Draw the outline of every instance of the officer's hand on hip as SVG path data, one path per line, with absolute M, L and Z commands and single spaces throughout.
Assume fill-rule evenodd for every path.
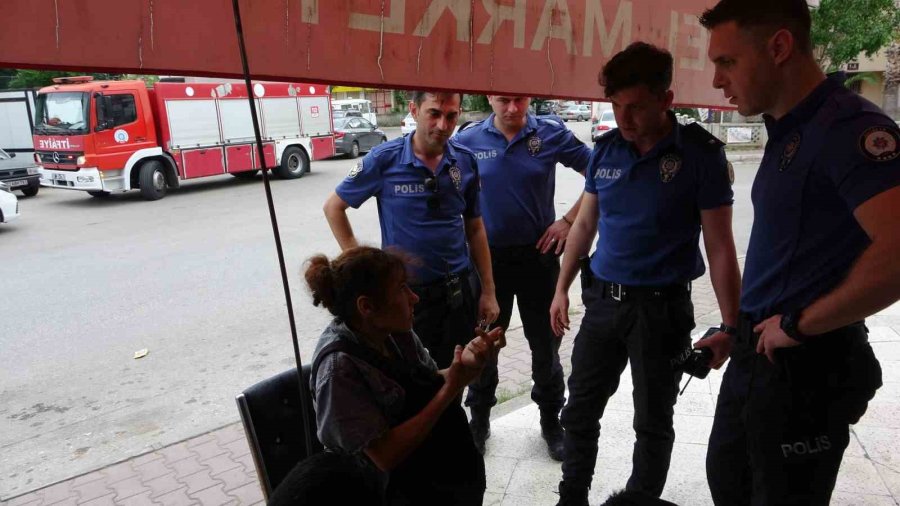
M 555 255 L 559 255 L 563 252 L 565 243 L 571 226 L 563 219 L 557 220 L 547 228 L 537 243 L 536 248 L 543 254 L 552 250 Z
M 569 302 L 568 294 L 557 292 L 554 296 L 550 309 L 550 321 L 552 330 L 557 337 L 561 338 L 568 329 L 570 324 L 568 316 Z
M 708 348 L 714 354 L 710 362 L 710 367 L 717 370 L 721 368 L 728 359 L 734 343 L 734 337 L 724 332 L 720 332 L 694 343 L 694 348 Z
M 492 323 L 496 321 L 499 315 L 499 307 L 495 295 L 493 295 L 482 293 L 479 299 L 479 305 L 478 320 L 488 323 Z
M 754 327 L 754 332 L 761 334 L 756 349 L 757 353 L 765 353 L 771 363 L 774 363 L 774 351 L 779 348 L 788 348 L 800 345 L 801 343 L 787 336 L 781 328 L 781 315 L 775 315 L 765 320 Z

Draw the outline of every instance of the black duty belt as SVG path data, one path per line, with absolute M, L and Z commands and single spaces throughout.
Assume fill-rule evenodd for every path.
M 863 321 L 860 321 L 828 332 L 812 338 L 809 342 L 809 344 L 820 342 L 820 343 L 833 342 L 849 339 L 851 340 L 856 339 L 867 340 L 867 334 L 868 330 Z M 747 313 L 741 313 L 739 317 L 736 341 L 739 344 L 755 348 L 759 339 L 759 334 L 753 331 L 754 327 L 760 323 L 760 321 L 754 321 Z M 821 342 L 818 340 L 824 338 Z
M 413 285 L 412 289 L 420 299 L 428 300 L 447 297 L 448 285 L 456 280 L 465 284 L 469 283 L 468 282 L 469 269 L 465 269 L 461 271 L 425 284 Z
M 680 296 L 689 295 L 692 289 L 691 282 L 685 283 L 654 287 L 648 286 L 629 286 L 607 281 L 597 280 L 603 293 L 604 298 L 610 298 L 618 302 L 638 299 L 661 298 L 672 298 Z

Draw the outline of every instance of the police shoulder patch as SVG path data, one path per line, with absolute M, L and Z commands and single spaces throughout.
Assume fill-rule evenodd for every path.
M 346 177 L 348 180 L 352 180 L 356 178 L 361 172 L 363 168 L 363 161 L 359 161 L 349 172 Z
M 729 180 L 731 185 L 733 186 L 735 182 L 735 174 L 733 164 L 729 161 L 727 161 L 727 168 Z
M 864 156 L 870 160 L 877 162 L 885 162 L 894 160 L 900 157 L 900 130 L 884 126 L 877 126 L 866 129 L 861 135 L 859 139 L 859 147 Z
M 725 143 L 697 123 L 692 123 L 683 127 L 683 136 L 693 142 L 705 149 L 711 151 L 717 151 L 725 145 Z

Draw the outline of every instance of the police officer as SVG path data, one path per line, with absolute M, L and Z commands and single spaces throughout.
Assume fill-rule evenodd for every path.
M 528 113 L 530 97 L 488 96 L 493 112 L 485 121 L 469 124 L 455 138 L 475 153 L 482 182 L 481 207 L 489 244 L 500 314 L 497 325 L 508 328 L 515 296 L 523 324 L 525 337 L 532 352 L 532 398 L 540 408 L 542 433 L 552 458 L 562 461 L 563 435 L 557 416 L 565 401 L 563 372 L 558 355 L 560 340 L 553 335 L 549 320 L 549 309 L 559 272 L 558 256 L 562 251 L 570 228 L 578 211 L 580 200 L 558 220 L 554 205 L 556 164 L 560 162 L 583 174 L 591 152 L 556 116 L 540 117 Z M 488 362 L 481 378 L 469 386 L 466 404 L 470 406 L 472 417 L 470 425 L 477 446 L 483 451 L 485 439 L 490 435 L 489 412 L 497 401 L 495 393 L 498 382 L 497 362 Z
M 716 67 L 714 83 L 744 116 L 764 113 L 769 140 L 753 186 L 754 222 L 746 257 L 738 338 L 724 340 L 724 348 L 734 346 L 719 394 L 707 459 L 707 474 L 714 502 L 721 505 L 828 505 L 849 436 L 848 425 L 859 420 L 881 382 L 881 369 L 868 343 L 864 319 L 900 298 L 900 224 L 895 217 L 900 213 L 900 134 L 896 125 L 875 106 L 843 86 L 843 75 L 825 76 L 814 60 L 810 38 L 810 15 L 806 0 L 724 0 L 703 14 L 700 22 L 711 31 L 709 55 Z
M 358 245 L 346 213 L 348 207 L 357 208 L 374 195 L 377 200 L 383 247 L 397 247 L 416 258 L 420 264 L 411 275 L 414 280 L 413 289 L 420 299 L 415 308 L 415 331 L 441 369 L 450 365 L 456 344 L 464 345 L 473 337 L 477 319 L 492 323 L 499 313 L 490 263 L 490 255 L 479 205 L 479 185 L 476 161 L 471 151 L 450 139 L 459 117 L 461 93 L 414 92 L 408 108 L 418 125 L 414 133 L 379 145 L 354 167 L 325 202 L 324 211 L 332 231 L 343 251 Z M 479 282 L 470 266 L 472 261 L 477 272 Z
M 725 329 L 736 326 L 740 277 L 731 228 L 733 194 L 723 144 L 698 125 L 679 126 L 672 112 L 672 56 L 666 51 L 638 41 L 613 57 L 602 70 L 600 81 L 611 104 L 619 127 L 601 137 L 596 144 L 587 171 L 583 202 L 568 239 L 550 315 L 554 331 L 560 336 L 568 327 L 568 289 L 599 230 L 596 252 L 582 271 L 582 291 L 586 311 L 574 343 L 568 400 L 560 418 L 565 431 L 565 458 L 562 465 L 563 479 L 559 488 L 561 505 L 585 505 L 598 451 L 599 421 L 626 365 L 630 362 L 633 385 L 635 442 L 631 475 L 625 489 L 659 497 L 664 487 L 674 440 L 673 413 L 680 377 L 679 358 L 690 345 L 690 333 L 695 326 L 690 282 L 706 272 L 698 241 L 702 229 L 711 275 Z

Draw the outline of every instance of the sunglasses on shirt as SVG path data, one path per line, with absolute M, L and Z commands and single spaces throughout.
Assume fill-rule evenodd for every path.
M 438 191 L 439 189 L 438 184 L 438 180 L 436 176 L 431 176 L 426 178 L 424 182 L 425 189 L 433 193 L 428 197 L 427 204 L 428 209 L 432 210 L 436 210 L 440 208 L 440 200 Z

